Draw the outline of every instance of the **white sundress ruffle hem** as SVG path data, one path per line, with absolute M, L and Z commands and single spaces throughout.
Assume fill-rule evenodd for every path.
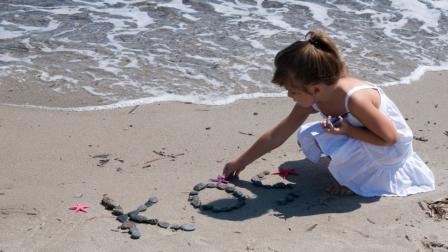
M 391 146 L 380 146 L 374 145 L 342 135 L 336 135 L 325 132 L 319 122 L 313 122 L 302 125 L 298 131 L 298 141 L 306 157 L 311 161 L 317 163 L 322 154 L 330 157 L 329 171 L 340 184 L 347 187 L 358 195 L 367 197 L 380 196 L 405 196 L 418 193 L 431 191 L 435 189 L 434 174 L 413 150 L 412 143 L 413 137 L 412 132 L 397 107 L 384 93 L 381 89 L 373 85 L 363 85 L 356 87 L 349 91 L 345 99 L 345 108 L 348 113 L 348 100 L 353 93 L 361 89 L 370 88 L 378 89 L 381 99 L 380 111 L 389 117 L 397 129 L 399 136 L 398 142 Z M 345 119 L 354 126 L 360 127 L 364 126 L 353 116 L 349 113 Z M 312 106 L 319 112 L 317 105 Z

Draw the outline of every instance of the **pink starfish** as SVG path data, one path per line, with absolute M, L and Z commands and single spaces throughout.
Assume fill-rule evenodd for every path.
M 230 182 L 225 178 L 227 177 L 221 176 L 217 176 L 217 178 L 215 179 L 211 179 L 211 181 L 216 182 L 219 184 L 226 184 Z
M 286 179 L 287 179 L 288 174 L 289 175 L 298 175 L 298 173 L 294 170 L 296 169 L 280 169 L 276 172 L 273 172 L 270 174 L 275 175 L 279 175 Z
M 75 206 L 69 208 L 69 210 L 73 210 L 75 213 L 79 212 L 83 212 L 87 213 L 87 210 L 85 209 L 89 208 L 89 206 L 81 204 L 78 204 L 74 205 Z

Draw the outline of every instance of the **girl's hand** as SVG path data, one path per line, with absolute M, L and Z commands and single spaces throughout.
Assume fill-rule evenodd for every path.
M 348 133 L 352 126 L 340 116 L 339 117 L 337 123 L 338 126 L 336 128 L 331 121 L 332 121 L 332 117 L 330 116 L 328 116 L 326 120 L 322 120 L 320 123 L 322 127 L 326 129 L 326 133 L 327 132 L 331 134 L 342 135 L 348 135 Z
M 239 173 L 245 169 L 245 166 L 240 165 L 239 163 L 235 161 L 231 161 L 226 164 L 223 170 L 223 176 L 225 176 L 227 178 L 231 177 L 235 177 L 239 175 Z

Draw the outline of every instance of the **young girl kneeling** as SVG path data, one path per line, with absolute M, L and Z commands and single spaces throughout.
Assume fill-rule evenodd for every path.
M 262 135 L 253 145 L 238 158 L 226 164 L 223 171 L 224 177 L 236 176 L 249 164 L 266 153 L 279 146 L 298 129 L 298 142 L 307 158 L 313 162 L 318 162 L 322 154 L 330 157 L 329 170 L 339 184 L 329 188 L 330 193 L 343 195 L 355 193 L 362 196 L 402 196 L 435 190 L 433 173 L 412 149 L 413 134 L 399 110 L 380 88 L 371 83 L 348 76 L 346 68 L 334 43 L 324 33 L 311 31 L 307 35 L 305 41 L 297 41 L 278 53 L 275 58 L 275 70 L 273 82 L 287 89 L 288 95 L 296 103 L 290 114 L 276 126 Z M 318 112 L 322 115 L 323 120 L 302 125 L 308 115 Z

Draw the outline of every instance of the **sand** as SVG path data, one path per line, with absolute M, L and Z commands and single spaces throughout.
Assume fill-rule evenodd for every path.
M 429 201 L 447 197 L 448 166 L 447 162 L 448 136 L 443 133 L 448 130 L 448 72 L 430 72 L 410 85 L 402 85 L 385 88 L 386 93 L 396 102 L 417 137 L 425 137 L 428 141 L 414 141 L 414 149 L 435 173 L 437 191 L 405 197 L 362 198 L 357 196 L 347 197 L 329 196 L 324 190 L 332 181 L 324 163 L 318 166 L 310 164 L 299 151 L 294 136 L 278 148 L 247 167 L 236 184 L 248 197 L 246 206 L 234 212 L 216 214 L 198 212 L 187 203 L 187 195 L 194 185 L 220 174 L 225 162 L 234 158 L 247 148 L 264 132 L 288 114 L 294 103 L 286 98 L 269 98 L 240 101 L 226 106 L 208 106 L 170 102 L 140 106 L 131 113 L 132 108 L 85 112 L 67 112 L 0 106 L 0 151 L 1 155 L 0 186 L 0 251 L 238 251 L 419 251 L 448 248 L 447 221 L 437 221 L 427 216 L 417 203 L 423 200 Z M 172 223 L 195 223 L 196 232 L 171 231 L 148 225 L 138 225 L 142 236 L 139 240 L 131 240 L 128 234 L 117 231 L 118 222 L 99 203 L 103 194 L 107 194 L 128 210 L 132 210 L 152 196 L 157 196 L 161 201 L 142 214 Z M 278 206 L 274 201 L 286 195 L 286 191 L 255 188 L 248 182 L 252 176 L 264 170 L 272 171 L 285 164 L 296 168 L 301 176 L 291 176 L 288 180 L 297 184 L 300 198 L 285 206 Z M 201 199 L 226 204 L 234 200 L 222 191 L 208 189 L 200 193 Z M 67 208 L 77 203 L 89 205 L 88 213 L 74 213 Z M 107 155 L 108 162 L 103 164 L 94 155 Z M 266 183 L 279 181 L 278 177 L 270 176 Z M 175 157 L 162 157 L 159 152 Z M 307 120 L 317 120 L 316 115 Z

